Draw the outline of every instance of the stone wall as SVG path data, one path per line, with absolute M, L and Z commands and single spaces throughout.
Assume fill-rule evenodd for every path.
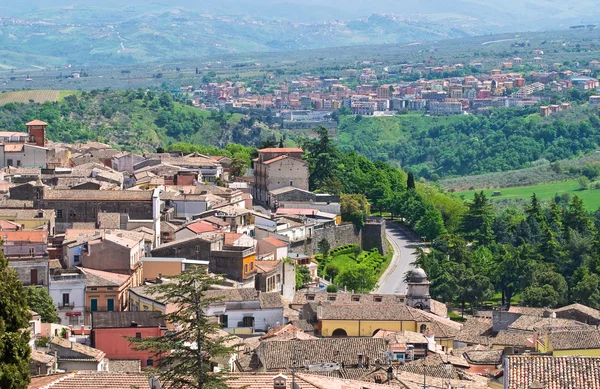
M 374 221 L 370 221 L 366 223 L 362 230 L 362 246 L 363 250 L 369 251 L 374 248 L 377 248 L 382 255 L 387 255 L 387 243 L 385 233 L 386 223 L 384 219 Z
M 370 250 L 376 247 L 384 256 L 387 252 L 387 242 L 385 236 L 385 221 L 378 223 L 369 223 L 361 230 L 356 229 L 353 224 L 345 224 L 317 229 L 313 230 L 312 238 L 301 241 L 291 243 L 291 251 L 308 255 L 314 255 L 319 253 L 318 244 L 323 238 L 329 242 L 331 249 L 350 244 L 358 244 L 365 250 Z

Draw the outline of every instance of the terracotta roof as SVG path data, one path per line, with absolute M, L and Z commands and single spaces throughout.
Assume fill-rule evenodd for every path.
M 255 264 L 258 273 L 267 273 L 271 271 L 277 267 L 277 265 L 282 261 L 278 260 L 272 260 L 274 261 L 266 260 L 259 260 L 261 261 L 256 261 Z
M 586 306 L 581 304 L 576 303 L 554 310 L 558 318 L 559 317 L 565 317 L 567 313 L 574 312 L 578 312 L 591 317 L 597 320 L 600 320 L 600 311 Z
M 472 317 L 467 319 L 463 326 L 454 339 L 460 342 L 471 344 L 489 344 L 489 338 L 486 336 L 490 334 L 492 327 L 492 319 L 486 318 L 476 318 Z
M 218 229 L 215 225 L 207 222 L 202 221 L 198 221 L 187 225 L 181 228 L 180 230 L 184 229 L 188 229 L 193 232 L 197 234 L 198 234 L 217 231 Z
M 51 346 L 51 350 L 55 346 L 59 347 L 59 348 L 72 350 L 74 352 L 94 359 L 100 362 L 105 357 L 105 353 L 101 350 L 90 347 L 76 342 L 72 342 L 64 338 L 55 336 L 50 340 Z M 58 354 L 61 359 L 61 353 L 59 349 Z
M 495 337 L 490 338 L 489 344 L 494 345 L 502 346 L 525 347 L 533 347 L 533 333 L 525 331 L 499 331 Z
M 120 286 L 127 282 L 130 276 L 122 274 L 114 273 L 86 268 L 77 267 L 86 275 L 87 283 L 87 287 L 110 286 Z
M 26 126 L 41 126 L 48 125 L 47 123 L 37 119 L 34 120 L 27 123 L 26 122 Z
M 0 236 L 3 240 L 5 245 L 9 242 L 17 242 L 40 243 L 47 243 L 48 233 L 47 231 L 31 230 L 21 230 L 19 231 L 4 231 L 0 232 Z
M 404 305 L 404 296 L 393 294 L 384 294 L 350 293 L 340 292 L 336 293 L 320 292 L 313 292 L 305 290 L 296 291 L 292 304 L 297 305 L 302 305 L 311 302 L 321 302 L 328 303 L 333 295 L 336 303 L 345 304 L 357 304 L 357 305 L 374 302 L 376 297 L 381 297 L 381 304 L 399 304 Z
M 258 152 L 261 153 L 295 153 L 299 152 L 302 153 L 304 149 L 298 148 L 265 148 L 263 149 L 259 149 Z
M 330 363 L 334 362 L 343 363 L 348 366 L 357 365 L 359 353 L 368 358 L 374 363 L 378 359 L 384 362 L 387 346 L 384 339 L 366 338 L 321 338 L 312 340 L 274 341 L 261 343 L 258 352 L 266 370 L 275 370 L 291 368 L 297 362 L 303 367 L 307 364 Z
M 262 240 L 271 244 L 278 248 L 283 247 L 287 247 L 287 243 L 284 242 L 274 237 L 266 237 L 268 238 L 263 238 Z
M 583 329 L 558 329 L 549 331 L 548 335 L 548 339 L 552 348 L 556 350 L 591 349 L 600 349 L 600 331 L 594 327 Z
M 524 315 L 531 316 L 543 317 L 545 311 L 546 312 L 551 312 L 546 308 L 525 307 L 515 306 L 511 306 L 508 311 L 509 312 L 516 313 L 520 313 Z
M 0 220 L 0 230 L 5 231 L 15 231 L 21 228 L 21 225 L 12 221 L 4 220 Z
M 224 236 L 224 245 L 233 245 L 235 241 L 239 239 L 244 234 L 238 233 L 225 233 Z
M 395 343 L 408 344 L 427 344 L 428 342 L 427 338 L 423 334 L 411 331 L 406 331 L 396 332 L 390 331 L 380 330 L 372 337 L 377 338 L 382 338 L 388 340 L 391 344 Z
M 260 341 L 284 341 L 294 339 L 306 340 L 317 339 L 316 337 L 311 335 L 307 334 L 301 329 L 292 324 L 287 324 L 273 329 L 260 337 Z
M 478 365 L 498 365 L 502 364 L 503 350 L 472 350 L 464 353 L 463 355 L 467 361 L 471 364 Z M 460 349 L 457 350 L 460 351 Z
M 391 305 L 380 303 L 376 304 L 324 304 L 322 307 L 322 320 L 372 320 L 374 317 L 381 321 L 415 321 L 416 317 L 408 306 L 400 304 Z
M 97 223 L 99 228 L 112 229 L 120 229 L 120 224 L 121 218 L 119 213 L 115 213 L 99 212 L 97 216 Z
M 133 388 L 142 389 L 150 389 L 148 376 L 140 373 L 123 373 L 99 371 L 76 371 L 78 372 L 41 377 L 32 379 L 27 389 L 110 389 L 129 389 Z
M 548 327 L 567 327 L 580 326 L 585 325 L 572 320 L 547 317 L 525 316 L 525 315 L 520 317 L 514 322 L 508 326 L 508 329 L 517 330 L 533 331 L 537 329 Z
M 228 374 L 229 380 L 227 380 L 227 387 L 232 388 L 255 389 L 269 389 L 273 388 L 274 379 L 277 373 L 254 373 L 232 373 Z M 295 378 L 296 388 L 305 389 L 315 389 L 324 388 L 321 386 L 316 386 L 297 376 Z M 287 372 L 282 376 L 286 378 L 286 389 L 292 389 L 292 379 L 291 374 Z
M 289 158 L 287 155 L 281 155 L 279 156 L 278 156 L 263 162 L 264 165 L 268 165 L 273 163 L 276 162 Z
M 600 389 L 600 357 L 583 357 L 567 356 L 563 357 L 543 356 L 507 356 L 504 374 L 505 388 L 510 389 L 526 389 L 530 388 L 532 383 L 537 382 L 545 389 Z
M 36 349 L 32 349 L 31 352 L 31 357 L 33 361 L 40 363 L 47 364 L 51 364 L 54 360 L 54 355 L 47 354 L 43 352 Z

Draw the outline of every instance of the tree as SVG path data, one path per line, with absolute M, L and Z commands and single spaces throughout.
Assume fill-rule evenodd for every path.
M 342 194 L 340 197 L 340 204 L 342 220 L 346 222 L 352 222 L 359 230 L 363 227 L 370 211 L 368 202 L 365 196 L 361 194 Z
M 60 319 L 56 311 L 55 305 L 46 288 L 40 288 L 33 286 L 26 288 L 26 292 L 29 308 L 41 316 L 41 321 L 49 323 L 58 323 Z
M 311 281 L 312 279 L 309 268 L 304 265 L 300 265 L 296 267 L 296 289 L 300 289 L 305 285 Z
M 463 215 L 462 230 L 465 234 L 465 236 L 479 242 L 479 244 L 485 244 L 491 241 L 493 237 L 493 233 L 491 227 L 494 220 L 494 214 L 493 209 L 483 191 L 479 193 L 475 193 L 473 201 L 469 205 L 469 210 Z
M 407 176 L 407 189 L 415 189 L 416 187 L 413 173 L 409 172 Z
M 331 247 L 327 239 L 323 238 L 318 243 L 318 249 L 321 254 L 322 254 L 324 259 L 326 258 L 328 254 Z
M 30 350 L 29 344 L 30 334 L 28 330 L 30 317 L 26 294 L 15 270 L 8 267 L 8 262 L 0 252 L 0 388 L 7 389 L 27 389 L 30 379 L 30 372 L 29 368 Z
M 444 224 L 441 213 L 433 206 L 430 205 L 426 207 L 425 213 L 421 219 L 417 222 L 415 226 L 415 230 L 420 236 L 425 237 L 428 241 L 435 239 L 446 232 Z
M 581 190 L 585 190 L 589 189 L 590 185 L 590 180 L 589 178 L 585 176 L 581 176 L 578 180 L 579 186 Z
M 219 336 L 220 324 L 204 313 L 208 306 L 219 300 L 207 297 L 207 292 L 214 285 L 221 283 L 220 279 L 209 276 L 204 267 L 194 267 L 172 278 L 172 282 L 160 284 L 149 287 L 150 292 L 160 301 L 166 303 L 173 307 L 173 311 L 162 315 L 164 321 L 175 325 L 163 335 L 156 337 L 128 338 L 137 350 L 149 350 L 158 362 L 156 374 L 165 389 L 213 388 L 226 388 L 224 372 L 212 372 L 210 361 L 216 358 L 228 357 L 236 351 L 227 345 L 234 339 L 230 336 Z
M 240 177 L 244 175 L 246 171 L 247 165 L 247 163 L 244 157 L 238 154 L 237 154 L 233 156 L 232 161 L 230 167 L 230 175 L 233 177 Z
M 365 292 L 369 292 L 375 286 L 377 279 L 374 269 L 370 266 L 363 264 L 348 263 L 340 272 L 336 278 L 336 284 L 345 286 L 348 290 L 352 290 L 358 293 Z

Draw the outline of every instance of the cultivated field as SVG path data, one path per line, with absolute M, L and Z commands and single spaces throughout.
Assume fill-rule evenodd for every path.
M 548 201 L 557 194 L 569 193 L 572 196 L 576 195 L 582 199 L 587 210 L 594 211 L 600 207 L 600 189 L 594 189 L 580 190 L 578 180 L 569 180 L 569 181 L 546 183 L 529 186 L 495 189 L 501 193 L 499 196 L 492 196 L 494 189 L 487 189 L 482 191 L 493 201 L 506 200 L 516 200 L 521 199 L 528 200 L 534 192 L 538 198 L 543 201 Z M 475 192 L 479 192 L 481 190 L 473 190 L 465 192 L 456 192 L 457 195 L 462 196 L 466 199 L 472 199 Z
M 9 103 L 29 103 L 33 102 L 40 103 L 49 102 L 54 102 L 67 96 L 76 93 L 75 91 L 44 90 L 27 90 L 23 91 L 17 91 L 4 93 L 0 94 L 0 106 Z

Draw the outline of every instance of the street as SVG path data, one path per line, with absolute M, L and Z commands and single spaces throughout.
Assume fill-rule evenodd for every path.
M 422 242 L 412 231 L 398 223 L 387 221 L 386 232 L 387 238 L 394 250 L 394 255 L 388 268 L 379 281 L 376 290 L 378 293 L 393 294 L 406 294 L 407 285 L 404 281 L 405 273 L 415 267 L 410 264 L 416 260 L 415 249 Z

